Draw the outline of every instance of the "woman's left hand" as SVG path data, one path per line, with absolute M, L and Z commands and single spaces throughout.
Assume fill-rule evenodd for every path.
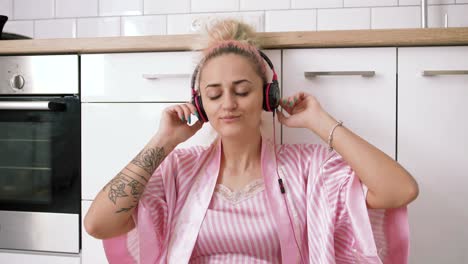
M 278 117 L 279 122 L 284 125 L 288 127 L 299 128 L 306 128 L 310 129 L 314 131 L 317 124 L 319 120 L 323 115 L 324 111 L 321 106 L 317 99 L 313 95 L 303 92 L 299 92 L 294 95 L 280 99 L 280 104 L 283 109 L 290 115 L 287 118 L 280 110 L 276 110 Z

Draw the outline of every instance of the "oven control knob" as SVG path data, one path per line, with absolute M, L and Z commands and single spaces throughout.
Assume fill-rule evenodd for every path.
M 12 88 L 19 89 L 23 89 L 25 82 L 24 77 L 20 75 L 14 75 L 10 80 L 10 85 Z

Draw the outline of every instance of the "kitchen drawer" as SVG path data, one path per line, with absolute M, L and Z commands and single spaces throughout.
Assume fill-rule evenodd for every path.
M 283 96 L 290 96 L 300 91 L 306 92 L 315 96 L 325 110 L 338 120 L 343 120 L 345 126 L 390 156 L 395 158 L 396 133 L 396 48 L 347 48 L 331 49 L 288 49 L 283 51 Z M 328 144 L 307 129 L 289 128 L 283 126 L 283 143 L 315 143 Z M 320 74 L 313 77 L 305 77 L 307 71 L 307 75 Z M 337 75 L 320 75 L 329 72 Z
M 468 232 L 466 228 L 468 221 L 468 211 L 467 207 L 468 195 L 466 188 L 468 184 L 468 125 L 465 120 L 468 112 L 468 57 L 468 46 L 458 47 L 423 47 L 399 48 L 398 53 L 398 147 L 398 160 L 417 180 L 420 190 L 418 198 L 409 205 L 410 241 L 410 263 L 468 263 Z M 423 71 L 443 71 L 441 75 L 423 76 Z M 452 75 L 445 71 L 460 71 L 465 70 L 465 74 Z
M 191 96 L 190 81 L 191 75 L 195 66 L 195 60 L 197 52 L 153 52 L 149 53 L 130 53 L 108 54 L 87 54 L 81 56 L 81 86 L 82 102 L 132 102 L 136 101 L 143 102 L 176 102 L 189 101 Z
M 81 264 L 80 255 L 76 255 L 72 256 L 69 254 L 58 254 L 50 253 L 50 254 L 31 252 L 24 251 L 4 250 L 0 250 L 0 263 L 17 264 L 33 263 L 36 264 Z
M 106 264 L 108 263 L 103 246 L 102 240 L 94 238 L 88 234 L 85 230 L 83 224 L 82 227 L 82 260 L 81 264 Z M 92 201 L 82 201 L 82 222 L 91 205 Z
M 170 105 L 170 103 L 82 103 L 82 199 L 94 199 L 99 190 L 134 158 L 156 132 L 158 128 L 161 114 L 164 108 Z M 206 123 L 193 137 L 177 146 L 179 148 L 201 145 L 208 146 L 215 138 L 217 134 L 210 124 Z M 272 122 L 271 113 L 264 112 L 264 121 L 265 129 L 263 133 L 272 139 Z M 278 125 L 276 129 L 277 143 L 280 139 L 280 128 Z M 195 116 L 191 117 L 196 120 Z

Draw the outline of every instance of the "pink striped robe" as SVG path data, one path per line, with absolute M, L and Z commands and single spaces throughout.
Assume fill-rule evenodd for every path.
M 325 146 L 317 144 L 304 144 L 282 145 L 277 154 L 278 172 L 284 183 L 286 190 L 285 195 L 281 194 L 277 181 L 276 164 L 273 145 L 270 140 L 262 139 L 261 163 L 266 195 L 272 218 L 275 222 L 282 263 L 407 263 L 408 255 L 408 227 L 406 207 L 396 209 L 380 210 L 367 209 L 365 201 L 365 187 L 361 183 L 355 173 L 339 154 L 334 151 L 329 153 Z M 137 227 L 124 235 L 103 241 L 109 263 L 139 263 L 143 264 L 166 263 L 188 263 L 194 251 L 197 238 L 215 189 L 221 158 L 222 145 L 219 139 L 208 147 L 193 147 L 186 149 L 177 149 L 170 153 L 152 176 L 140 200 L 138 207 L 133 216 Z M 244 252 L 237 252 L 237 257 Z M 217 256 L 213 256 L 213 263 Z

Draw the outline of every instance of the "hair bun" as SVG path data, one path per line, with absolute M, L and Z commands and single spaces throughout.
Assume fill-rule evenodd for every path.
M 255 47 L 258 49 L 260 48 L 260 44 L 254 28 L 250 25 L 242 21 L 236 19 L 230 18 L 225 18 L 221 19 L 219 18 L 214 20 L 210 23 L 203 24 L 200 34 L 198 43 L 194 43 L 193 50 L 207 50 L 216 45 L 222 42 L 227 41 L 237 41 L 241 43 L 250 45 Z

